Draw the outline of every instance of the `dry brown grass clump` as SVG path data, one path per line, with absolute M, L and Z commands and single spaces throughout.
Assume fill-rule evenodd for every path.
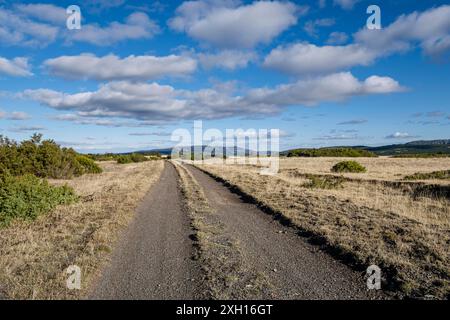
M 202 284 L 204 292 L 202 298 L 207 299 L 254 299 L 261 298 L 260 294 L 263 292 L 263 287 L 268 286 L 265 277 L 247 268 L 238 242 L 229 235 L 211 207 L 210 206 L 202 188 L 190 172 L 180 162 L 172 161 L 176 168 L 180 178 L 180 183 L 185 205 L 191 219 L 191 224 L 195 232 L 194 237 L 197 253 L 197 259 L 200 260 L 203 271 L 205 275 Z
M 448 199 L 425 197 L 412 198 L 410 194 L 401 189 L 397 190 L 391 185 L 385 186 L 382 182 L 375 184 L 369 181 L 348 181 L 338 188 L 312 189 L 307 187 L 308 175 L 291 176 L 292 171 L 283 171 L 277 176 L 259 176 L 259 168 L 248 166 L 238 166 L 206 165 L 201 168 L 223 179 L 253 199 L 269 212 L 280 214 L 312 239 L 334 254 L 357 267 L 366 267 L 372 264 L 380 265 L 385 277 L 384 288 L 411 296 L 422 297 L 430 295 L 440 298 L 448 297 L 450 293 L 450 255 L 449 251 L 450 237 L 450 216 Z M 370 164 L 362 162 L 368 167 L 370 172 Z M 293 167 L 290 158 L 288 166 Z
M 129 223 L 140 200 L 158 179 L 163 169 L 163 161 L 154 161 L 137 164 L 119 165 L 110 162 L 102 163 L 103 173 L 96 175 L 86 175 L 72 180 L 60 181 L 52 181 L 53 184 L 69 184 L 81 198 L 79 203 L 67 206 L 60 206 L 51 213 L 39 217 L 33 222 L 15 222 L 6 228 L 0 229 L 0 298 L 13 299 L 75 299 L 84 297 L 87 293 L 90 285 L 101 266 L 108 258 L 119 231 Z M 65 287 L 68 276 L 65 271 L 70 264 L 80 266 L 82 273 L 81 290 L 69 290 Z

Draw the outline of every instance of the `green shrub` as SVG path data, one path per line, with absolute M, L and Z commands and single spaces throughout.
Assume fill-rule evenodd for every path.
M 306 177 L 310 180 L 302 185 L 305 186 L 303 187 L 314 189 L 318 188 L 319 189 L 337 189 L 342 187 L 344 180 L 342 177 L 326 176 L 321 176 L 309 175 Z
M 71 148 L 62 148 L 52 140 L 46 140 L 42 141 L 42 135 L 36 134 L 29 140 L 23 141 L 19 144 L 0 135 L 0 171 L 9 173 L 14 176 L 19 176 L 29 174 L 44 178 L 67 179 L 87 173 L 97 173 L 102 172 L 100 168 L 96 167 L 95 163 L 90 163 L 86 157 L 80 155 Z
M 137 163 L 142 162 L 149 161 L 149 160 L 145 155 L 136 153 L 132 153 L 134 154 L 121 155 L 117 157 L 117 163 L 120 164 Z
M 438 179 L 444 180 L 446 179 L 450 179 L 450 170 L 443 170 L 441 171 L 436 171 L 428 173 L 416 173 L 412 175 L 405 176 L 403 180 L 419 180 Z
M 289 157 L 378 157 L 375 153 L 362 149 L 352 148 L 321 148 L 319 149 L 297 149 L 289 151 L 287 155 Z
M 126 155 L 122 155 L 122 156 L 117 157 L 117 163 L 120 164 L 126 164 L 131 163 L 133 162 L 130 156 Z
M 81 166 L 83 167 L 83 171 L 84 173 L 97 174 L 104 172 L 103 171 L 93 160 L 85 156 L 79 155 L 76 158 L 76 159 Z
M 345 172 L 354 173 L 362 173 L 366 172 L 366 168 L 359 163 L 355 161 L 342 161 L 333 166 L 331 169 L 332 172 L 336 172 L 341 173 Z
M 0 226 L 6 226 L 14 219 L 32 220 L 41 214 L 45 214 L 60 204 L 68 204 L 77 201 L 77 197 L 72 189 L 68 186 L 54 187 L 49 185 L 47 181 L 30 174 L 18 177 L 15 177 L 5 173 L 0 176 Z

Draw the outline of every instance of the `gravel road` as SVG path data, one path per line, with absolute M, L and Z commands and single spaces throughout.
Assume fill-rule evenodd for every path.
M 279 299 L 377 299 L 384 298 L 378 293 L 368 292 L 363 274 L 354 271 L 307 242 L 288 227 L 283 226 L 269 215 L 264 213 L 252 204 L 246 203 L 237 195 L 233 193 L 226 187 L 198 169 L 189 165 L 188 168 L 202 187 L 210 205 L 217 210 L 217 214 L 230 236 L 238 241 L 247 263 L 253 268 L 266 275 L 273 287 L 268 298 Z
M 191 233 L 188 215 L 183 212 L 180 192 L 177 183 L 177 174 L 172 164 L 166 162 L 160 181 L 152 188 L 139 207 L 135 218 L 122 237 L 114 251 L 111 263 L 107 266 L 94 287 L 90 299 L 196 299 L 200 292 L 197 280 L 201 279 L 200 268 L 192 258 L 193 254 L 192 242 L 189 237 Z M 356 272 L 310 244 L 291 229 L 282 225 L 253 205 L 245 202 L 223 185 L 193 166 L 185 166 L 191 172 L 203 189 L 211 207 L 216 210 L 225 232 L 238 242 L 246 263 L 266 276 L 272 286 L 266 298 L 279 299 L 365 299 L 382 298 L 382 295 L 367 291 L 363 274 Z
M 178 187 L 176 170 L 170 163 L 166 162 L 164 170 L 160 179 L 151 189 L 137 210 L 135 218 L 123 235 L 114 251 L 111 262 L 105 269 L 101 277 L 94 287 L 90 299 L 194 299 L 199 291 L 195 284 L 199 278 L 200 269 L 192 259 L 193 253 L 192 243 L 189 237 L 191 233 L 189 219 L 182 209 L 181 204 L 181 197 Z

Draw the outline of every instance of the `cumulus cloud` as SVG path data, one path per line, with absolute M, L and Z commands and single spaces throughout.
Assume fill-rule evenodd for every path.
M 191 37 L 200 41 L 209 43 L 220 47 L 237 48 L 250 48 L 262 43 L 268 43 L 282 32 L 291 26 L 297 23 L 297 15 L 305 11 L 305 7 L 300 7 L 290 2 L 270 1 L 259 1 L 246 5 L 240 5 L 239 1 L 225 0 L 208 1 L 201 0 L 199 1 L 187 1 L 177 8 L 176 12 L 176 16 L 169 21 L 169 26 L 174 30 L 187 33 Z
M 151 56 L 136 56 L 132 55 L 122 59 L 117 56 L 112 54 L 102 57 L 98 57 L 91 54 L 85 54 L 77 56 L 63 56 L 56 58 L 47 60 L 43 63 L 48 69 L 51 74 L 68 79 L 77 79 L 114 80 L 122 79 L 135 80 L 144 80 L 160 78 L 166 76 L 183 76 L 193 73 L 197 67 L 197 62 L 193 59 L 189 57 L 173 55 L 161 57 Z
M 18 12 L 41 21 L 65 25 L 67 17 L 66 11 L 64 8 L 60 7 L 50 4 L 18 4 L 14 7 Z
M 389 135 L 384 138 L 389 139 L 401 139 L 416 138 L 416 136 L 413 136 L 408 133 L 404 132 L 396 132 L 394 133 Z
M 365 28 L 354 34 L 354 40 L 352 44 L 335 46 L 331 45 L 319 46 L 308 43 L 299 43 L 278 47 L 272 50 L 264 61 L 264 66 L 283 72 L 299 76 L 307 74 L 327 73 L 351 69 L 356 66 L 366 66 L 374 63 L 376 59 L 397 53 L 409 51 L 418 44 L 425 54 L 434 57 L 439 57 L 450 50 L 450 5 L 445 5 L 419 13 L 417 12 L 401 16 L 389 26 L 380 30 L 369 30 Z M 335 33 L 328 41 L 329 44 L 336 44 L 347 39 L 343 34 Z
M 95 45 L 104 46 L 127 40 L 146 39 L 151 38 L 160 31 L 159 26 L 147 16 L 147 14 L 141 12 L 137 12 L 130 15 L 126 18 L 125 23 L 115 22 L 110 23 L 108 26 L 104 27 L 94 24 L 83 25 L 82 29 L 75 32 L 66 33 L 66 39 L 70 42 L 74 41 L 77 42 L 87 42 Z
M 256 61 L 257 56 L 254 52 L 233 50 L 225 50 L 214 54 L 206 53 L 200 53 L 197 55 L 200 63 L 205 69 L 220 68 L 229 70 L 233 70 L 247 67 L 249 63 Z
M 32 47 L 44 47 L 50 43 L 54 42 L 57 37 L 58 32 L 58 28 L 49 24 L 36 22 L 31 20 L 25 16 L 6 9 L 0 8 L 0 42 L 5 45 L 29 46 Z
M 361 81 L 348 72 L 335 74 L 278 86 L 274 88 L 260 88 L 248 90 L 244 95 L 235 95 L 229 92 L 212 89 L 203 89 L 195 91 L 185 90 L 177 90 L 171 86 L 154 83 L 142 83 L 123 81 L 111 82 L 100 86 L 98 90 L 72 94 L 46 89 L 26 90 L 19 96 L 37 101 L 54 109 L 77 111 L 76 118 L 128 118 L 140 121 L 177 121 L 185 119 L 219 119 L 231 117 L 241 117 L 249 115 L 264 115 L 277 114 L 286 106 L 312 106 L 327 101 L 342 101 L 355 96 L 373 94 L 382 94 L 400 91 L 401 87 L 395 80 L 385 77 L 373 76 Z
M 402 15 L 394 22 L 387 27 L 380 30 L 373 30 L 363 29 L 354 35 L 356 42 L 360 43 L 381 55 L 385 55 L 409 50 L 417 44 L 421 47 L 424 53 L 431 56 L 436 56 L 442 54 L 450 49 L 450 5 L 442 5 L 442 6 L 430 9 L 423 12 L 416 12 L 406 15 Z
M 49 4 L 18 4 L 9 9 L 0 8 L 0 40 L 2 44 L 19 46 L 34 47 L 45 47 L 54 42 L 59 38 L 65 40 L 67 44 L 75 42 L 87 42 L 96 45 L 102 46 L 109 45 L 128 40 L 147 39 L 151 38 L 160 31 L 160 27 L 143 12 L 135 12 L 128 16 L 123 23 L 115 21 L 105 26 L 101 26 L 97 24 L 83 24 L 82 29 L 69 32 L 65 28 L 65 23 L 67 16 L 65 8 Z
M 344 46 L 317 46 L 313 44 L 305 43 L 298 43 L 287 46 L 281 46 L 273 49 L 265 59 L 263 63 L 265 67 L 277 70 L 286 73 L 298 75 L 321 73 L 328 73 L 346 69 L 359 65 L 367 66 L 373 62 L 376 57 L 375 53 L 363 46 L 355 44 Z
M 0 57 L 0 74 L 4 74 L 12 76 L 16 76 L 20 77 L 31 76 L 32 72 L 30 71 L 30 67 L 28 63 L 28 59 L 26 58 L 21 57 L 15 58 L 11 60 L 5 59 L 7 58 Z

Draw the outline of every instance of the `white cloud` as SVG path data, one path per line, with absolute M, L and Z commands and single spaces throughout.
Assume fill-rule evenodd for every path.
M 231 50 L 225 50 L 219 52 L 215 54 L 210 54 L 200 53 L 197 55 L 200 63 L 204 68 L 208 69 L 217 68 L 221 68 L 230 70 L 234 70 L 239 68 L 243 68 L 247 67 L 250 62 L 254 62 L 257 58 L 257 56 L 254 52 Z
M 69 42 L 73 41 L 86 42 L 96 45 L 103 46 L 110 45 L 119 42 L 128 40 L 147 39 L 151 38 L 160 31 L 159 26 L 144 13 L 136 12 L 127 17 L 125 23 L 113 22 L 106 27 L 102 27 L 96 24 L 91 24 L 83 25 L 81 30 L 77 30 L 76 32 L 72 32 L 66 33 L 66 37 Z
M 18 121 L 27 120 L 31 118 L 32 117 L 28 114 L 24 112 L 20 112 L 16 111 L 9 114 L 7 117 L 8 120 Z
M 238 1 L 226 0 L 206 1 L 202 0 L 200 1 L 187 1 L 177 8 L 176 12 L 176 16 L 169 21 L 169 26 L 174 30 L 181 32 L 185 32 L 193 38 L 202 41 L 221 47 L 236 48 L 250 48 L 262 43 L 268 43 L 282 32 L 297 22 L 297 15 L 305 11 L 305 7 L 299 7 L 290 2 L 270 1 L 259 1 L 246 5 L 239 5 Z
M 32 75 L 32 72 L 30 71 L 30 67 L 28 63 L 28 59 L 26 58 L 21 57 L 15 58 L 11 60 L 5 59 L 7 58 L 0 57 L 0 74 L 4 74 L 12 76 L 17 76 L 21 77 L 30 76 Z
M 334 0 L 334 4 L 337 5 L 338 5 L 344 9 L 348 10 L 353 8 L 353 6 L 360 0 Z
M 60 24 L 64 26 L 66 22 L 67 16 L 65 8 L 55 6 L 50 4 L 18 4 L 14 7 L 17 11 L 25 15 L 45 22 L 49 22 L 55 24 Z
M 22 15 L 16 13 L 6 9 L 0 8 L 0 42 L 4 45 L 11 45 L 35 47 L 44 47 L 55 41 L 58 33 L 58 28 L 48 24 L 35 22 Z
M 395 80 L 385 77 L 372 76 L 361 82 L 349 73 L 339 73 L 335 74 L 278 86 L 274 88 L 260 88 L 250 90 L 243 95 L 234 95 L 228 92 L 218 91 L 211 89 L 204 89 L 196 91 L 178 90 L 170 86 L 153 83 L 141 83 L 124 81 L 112 82 L 100 86 L 98 90 L 69 94 L 48 89 L 26 90 L 19 96 L 34 100 L 55 109 L 77 111 L 76 117 L 90 119 L 97 118 L 128 118 L 140 121 L 177 121 L 185 119 L 218 119 L 232 117 L 242 117 L 248 115 L 259 115 L 278 114 L 285 106 L 311 106 L 328 101 L 342 101 L 355 96 L 373 94 L 382 94 L 401 91 L 401 87 Z M 74 117 L 68 116 L 66 120 L 75 121 Z
M 321 18 L 323 19 L 311 20 L 306 22 L 304 26 L 304 29 L 310 36 L 317 37 L 317 32 L 318 34 L 317 28 L 320 27 L 327 27 L 332 26 L 335 24 L 335 20 L 331 18 Z
M 283 46 L 273 49 L 265 59 L 264 66 L 283 72 L 299 76 L 309 74 L 326 73 L 349 69 L 356 66 L 366 66 L 374 63 L 376 59 L 394 54 L 411 50 L 415 45 L 419 45 L 425 54 L 437 57 L 450 50 L 450 5 L 430 9 L 420 13 L 416 12 L 401 16 L 389 26 L 380 30 L 372 30 L 364 29 L 354 34 L 354 43 L 346 45 L 336 46 L 327 45 L 322 46 L 306 43 L 300 43 Z M 330 34 L 328 42 L 334 44 L 346 40 L 344 35 L 339 33 Z
M 327 44 L 332 45 L 338 45 L 346 43 L 348 40 L 348 36 L 346 33 L 342 32 L 332 32 L 329 36 L 328 40 L 326 42 Z
M 396 132 L 394 133 L 389 135 L 384 138 L 389 139 L 400 139 L 415 138 L 415 136 L 411 136 L 409 133 L 403 132 Z
M 96 45 L 102 46 L 109 45 L 128 40 L 147 39 L 151 38 L 160 31 L 159 26 L 144 13 L 140 12 L 136 12 L 128 16 L 123 23 L 115 21 L 105 26 L 101 26 L 97 24 L 83 24 L 81 30 L 73 30 L 69 32 L 65 27 L 65 23 L 67 16 L 65 8 L 49 4 L 18 4 L 9 9 L 0 8 L 0 42 L 6 45 L 10 45 L 30 47 L 45 47 L 54 42 L 59 38 L 65 40 L 67 44 L 75 42 L 87 42 Z
M 40 126 L 19 126 L 21 127 L 16 127 L 9 129 L 9 131 L 18 132 L 30 132 L 28 131 L 39 132 L 44 130 L 48 130 L 44 127 Z
M 1 110 L 0 111 L 0 119 L 3 119 L 6 115 L 6 113 Z
M 331 140 L 355 140 L 360 139 L 359 135 L 355 134 L 350 134 L 352 135 L 346 134 L 331 134 L 329 135 L 325 135 L 318 137 L 313 138 L 313 140 L 326 140 L 324 141 Z
M 77 56 L 63 56 L 45 61 L 44 65 L 48 68 L 50 73 L 68 79 L 79 79 L 112 80 L 124 79 L 133 80 L 145 80 L 158 78 L 166 76 L 183 76 L 193 73 L 197 67 L 197 62 L 193 59 L 189 57 L 173 55 L 161 57 L 151 56 L 136 56 L 132 55 L 122 59 L 117 56 L 112 54 L 102 57 L 97 57 L 91 54 L 84 54 Z
M 450 5 L 444 5 L 439 7 L 430 9 L 423 12 L 414 12 L 408 15 L 403 15 L 398 18 L 389 26 L 380 30 L 372 30 L 364 29 L 358 32 L 354 35 L 355 41 L 377 52 L 380 56 L 408 50 L 410 50 L 417 42 L 423 50 L 425 54 L 433 56 L 441 54 L 450 49 Z
M 275 48 L 270 53 L 265 59 L 263 65 L 266 67 L 290 74 L 299 75 L 319 73 L 327 73 L 350 68 L 359 65 L 368 65 L 372 63 L 376 57 L 373 52 L 362 46 L 355 44 L 344 46 L 318 46 L 307 43 L 299 43 L 288 46 Z
M 291 84 L 277 86 L 275 89 L 256 89 L 251 91 L 248 98 L 255 102 L 272 105 L 301 105 L 312 106 L 322 102 L 333 102 L 342 101 L 354 96 L 373 94 L 380 94 L 403 91 L 403 89 L 397 82 L 391 78 L 387 77 L 372 76 L 361 82 L 349 72 L 338 73 L 316 78 L 301 80 Z

